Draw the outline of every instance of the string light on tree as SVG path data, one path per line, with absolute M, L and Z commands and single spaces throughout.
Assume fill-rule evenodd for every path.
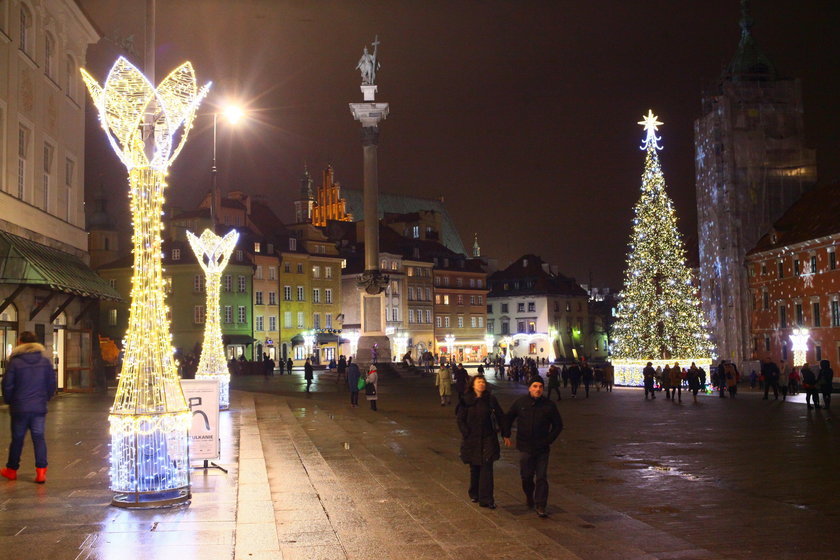
M 188 240 L 205 273 L 206 296 L 206 323 L 201 355 L 196 373 L 196 379 L 219 380 L 219 408 L 225 410 L 229 408 L 229 390 L 230 376 L 227 366 L 222 337 L 220 315 L 220 297 L 221 275 L 240 236 L 234 229 L 222 238 L 207 228 L 199 238 L 187 230 Z
M 641 195 L 634 208 L 634 216 L 623 289 L 618 306 L 613 340 L 612 353 L 617 382 L 621 384 L 642 385 L 642 370 L 648 361 L 654 362 L 654 366 L 679 362 L 681 367 L 687 367 L 693 362 L 707 368 L 714 354 L 690 271 L 686 264 L 685 251 L 677 226 L 677 219 L 673 204 L 666 192 L 666 186 L 658 155 L 660 137 L 656 133 L 662 124 L 651 110 L 640 122 L 646 133 L 641 149 L 646 152 L 645 166 L 642 178 Z
M 101 87 L 85 70 L 81 72 L 112 148 L 128 170 L 130 206 L 133 225 L 133 270 L 129 319 L 125 340 L 123 366 L 114 402 L 109 415 L 111 439 L 111 489 L 117 492 L 111 504 L 123 507 L 158 507 L 188 503 L 190 498 L 188 431 L 191 423 L 191 415 L 182 391 L 174 359 L 162 271 L 162 211 L 167 171 L 185 143 L 198 107 L 208 91 L 210 84 L 198 89 L 192 65 L 188 62 L 175 69 L 155 88 L 141 72 L 124 58 L 119 57 Z

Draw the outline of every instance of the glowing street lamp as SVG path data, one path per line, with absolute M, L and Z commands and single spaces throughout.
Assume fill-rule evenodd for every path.
M 808 348 L 809 330 L 806 328 L 794 328 L 790 337 L 792 345 L 792 350 L 794 354 L 794 366 L 801 365 L 806 362 L 806 356 Z
M 358 345 L 358 341 L 360 337 L 359 331 L 348 331 L 344 336 L 349 340 L 350 344 L 350 355 L 355 356 L 357 349 Z
M 230 407 L 229 392 L 230 374 L 227 367 L 220 322 L 220 295 L 221 275 L 240 236 L 234 229 L 222 238 L 209 229 L 205 229 L 200 238 L 187 231 L 187 238 L 206 275 L 206 323 L 201 355 L 195 377 L 197 379 L 219 380 L 219 408 L 224 411 Z
M 215 227 L 217 191 L 217 173 L 218 171 L 216 163 L 217 157 L 217 122 L 220 114 L 231 124 L 236 124 L 244 117 L 244 112 L 239 106 L 230 105 L 219 111 L 213 112 L 213 145 L 211 169 L 211 180 L 212 198 L 210 207 L 212 227 Z
M 167 170 L 184 146 L 198 107 L 211 86 L 198 87 L 192 65 L 187 61 L 163 79 L 157 88 L 129 61 L 120 56 L 102 86 L 84 69 L 81 74 L 99 114 L 101 124 L 113 149 L 128 171 L 133 231 L 133 270 L 129 319 L 126 335 L 123 368 L 109 417 L 111 440 L 110 474 L 112 490 L 118 493 L 111 499 L 114 506 L 142 508 L 189 504 L 190 493 L 188 432 L 193 419 L 182 390 L 174 358 L 162 268 L 162 217 Z

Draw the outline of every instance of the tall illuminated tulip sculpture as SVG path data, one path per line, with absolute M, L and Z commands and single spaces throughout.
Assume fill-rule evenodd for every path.
M 162 507 L 189 503 L 190 493 L 188 432 L 191 422 L 191 414 L 182 390 L 174 359 L 164 288 L 161 245 L 162 217 L 167 170 L 184 145 L 200 102 L 207 94 L 210 84 L 198 89 L 192 65 L 188 62 L 178 67 L 155 88 L 140 71 L 124 58 L 120 56 L 101 87 L 85 70 L 81 72 L 112 147 L 128 170 L 130 203 L 133 223 L 133 270 L 129 322 L 125 340 L 123 365 L 114 403 L 109 416 L 111 439 L 111 489 L 116 492 L 111 504 L 123 507 Z
M 187 230 L 188 240 L 205 273 L 206 296 L 206 323 L 201 355 L 196 373 L 196 379 L 219 380 L 219 408 L 225 410 L 229 408 L 229 389 L 230 377 L 224 352 L 220 320 L 220 294 L 221 274 L 227 265 L 231 254 L 239 238 L 239 234 L 234 229 L 224 236 L 220 237 L 207 228 L 199 238 Z

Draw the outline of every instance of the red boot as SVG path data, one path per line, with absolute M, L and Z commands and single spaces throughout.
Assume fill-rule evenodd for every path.
M 47 468 L 36 468 L 36 475 L 35 482 L 43 484 L 46 480 L 46 476 Z
M 8 468 L 2 468 L 4 469 L 0 470 L 0 475 L 1 475 L 11 481 L 12 481 L 16 480 L 17 476 L 17 470 Z

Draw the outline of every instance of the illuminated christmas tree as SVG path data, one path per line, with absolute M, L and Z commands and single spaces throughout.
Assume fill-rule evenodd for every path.
M 641 122 L 647 134 L 641 149 L 646 151 L 645 169 L 642 178 L 641 196 L 635 207 L 630 247 L 614 332 L 612 353 L 617 377 L 626 384 L 641 384 L 641 369 L 648 361 L 657 362 L 661 365 L 678 361 L 682 367 L 688 367 L 692 361 L 705 367 L 711 360 L 713 353 L 691 271 L 686 264 L 685 249 L 677 227 L 677 220 L 673 204 L 666 192 L 666 184 L 657 153 L 660 148 L 656 132 L 661 124 L 650 110 Z

